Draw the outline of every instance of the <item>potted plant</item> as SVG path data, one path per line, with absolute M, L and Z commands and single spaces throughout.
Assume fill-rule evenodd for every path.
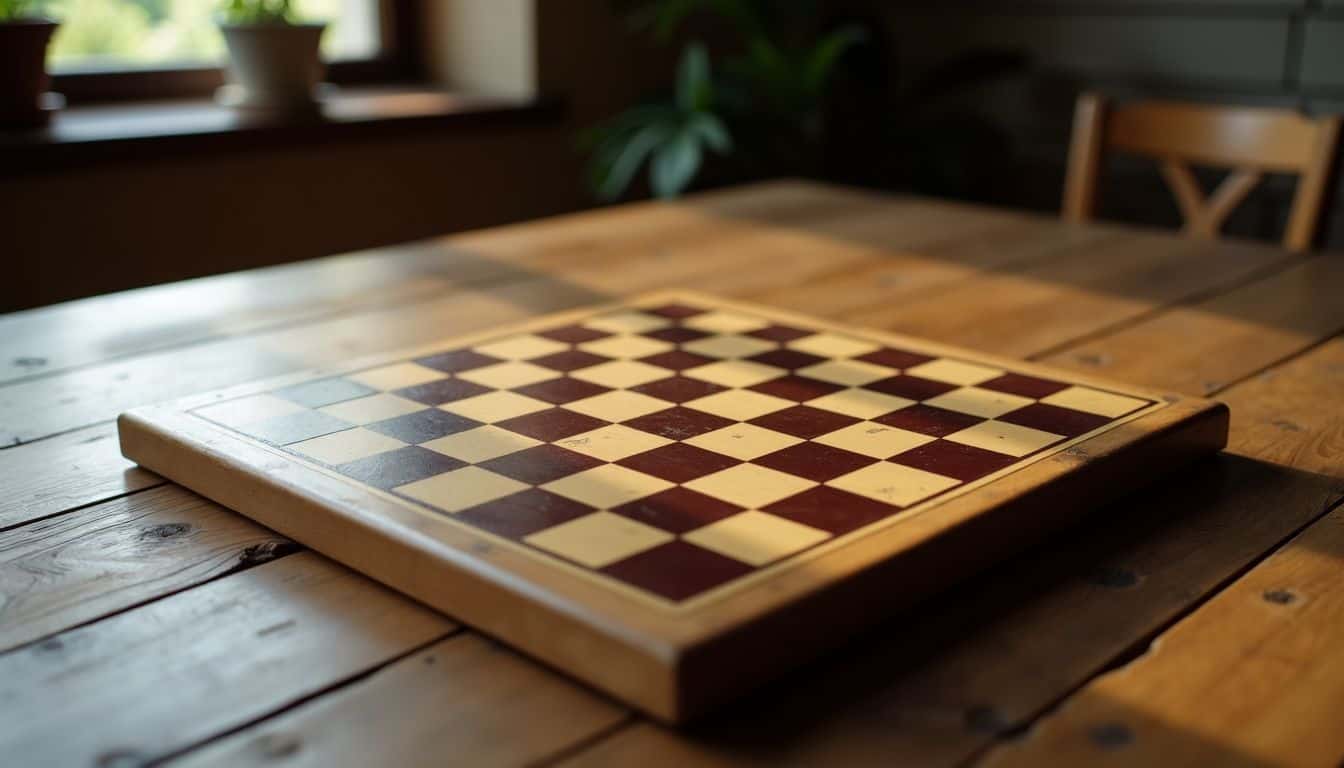
M 326 24 L 296 22 L 290 0 L 225 0 L 221 6 L 220 25 L 229 54 L 228 75 L 231 82 L 221 90 L 221 100 L 235 107 L 273 112 L 300 112 L 312 110 L 316 102 L 315 92 L 324 71 L 319 52 L 319 45 Z
M 46 68 L 46 56 L 48 44 L 58 24 L 41 13 L 37 3 L 32 0 L 0 0 L 0 127 L 30 127 L 44 124 L 53 107 L 47 93 L 50 81 Z

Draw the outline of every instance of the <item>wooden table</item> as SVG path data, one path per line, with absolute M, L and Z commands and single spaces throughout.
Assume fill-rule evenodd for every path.
M 582 766 L 1043 764 L 1049 762 L 1336 764 L 1344 755 L 1344 507 L 1344 265 L 1339 254 L 1298 256 L 1261 244 L 1203 242 L 1112 226 L 1067 226 L 1050 218 L 784 181 L 699 196 L 682 203 L 631 205 L 371 252 L 127 293 L 0 317 L 0 509 L 0 756 L 16 765 L 461 765 L 528 764 Z M 119 458 L 112 419 L 125 408 L 658 287 L 688 287 L 1226 401 L 1234 411 L 1229 452 L 1098 511 L 1085 523 L 854 640 L 838 651 L 684 733 L 666 730 L 437 614 Z

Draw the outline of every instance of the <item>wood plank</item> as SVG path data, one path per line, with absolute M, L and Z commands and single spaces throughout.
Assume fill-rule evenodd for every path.
M 478 766 L 533 765 L 627 719 L 624 709 L 479 636 L 463 632 L 397 662 L 364 679 L 246 729 L 172 763 L 176 767 L 273 765 L 280 760 L 287 766 L 380 765 L 411 766 Z
M 1211 395 L 1252 372 L 1270 367 L 1344 328 L 1344 259 L 1328 253 L 1193 305 L 1173 308 L 1153 318 L 1045 358 L 1046 364 L 1199 396 Z
M 1117 765 L 1263 765 L 1334 766 L 1344 759 L 1344 729 L 1339 728 L 1339 713 L 1344 702 L 1344 582 L 1339 578 L 1344 555 L 1344 509 L 1339 507 L 1169 630 L 1139 660 L 1094 680 L 1053 715 L 1036 724 L 1023 741 L 998 748 L 984 764 L 1001 767 L 1058 764 Z
M 1131 238 L 1102 243 L 1081 259 L 1071 254 L 1018 271 L 977 279 L 919 301 L 845 314 L 843 320 L 1014 356 L 1030 356 L 1133 319 L 1170 303 L 1220 291 L 1259 273 L 1281 267 L 1296 258 L 1277 248 L 1243 243 L 1198 241 L 1136 233 Z
M 34 640 L 204 582 L 239 569 L 253 566 L 298 548 L 284 538 L 176 485 L 164 486 L 10 531 L 0 538 L 0 652 Z
M 4 493 L 0 500 L 0 530 L 67 510 L 152 487 L 165 482 L 156 475 L 140 468 L 122 457 L 118 449 L 114 424 L 105 424 L 28 445 L 0 451 L 0 477 L 4 477 Z
M 1226 390 L 1218 397 L 1231 407 L 1233 415 L 1229 449 L 1241 454 L 1344 479 L 1344 337 L 1336 337 L 1298 357 Z
M 158 759 L 225 731 L 245 724 L 445 636 L 455 628 L 450 621 L 316 555 L 301 552 L 0 656 L 0 703 L 7 714 L 0 722 L 0 749 L 6 755 L 22 755 L 26 766 L 139 764 Z
M 1224 456 L 1097 512 L 1095 524 L 1080 527 L 892 620 L 821 662 L 740 703 L 682 735 L 642 721 L 562 763 L 566 766 L 710 766 L 735 764 L 806 765 L 956 765 L 1023 726 L 1067 692 L 1158 631 L 1272 546 L 1315 518 L 1344 490 L 1337 481 L 1248 459 Z

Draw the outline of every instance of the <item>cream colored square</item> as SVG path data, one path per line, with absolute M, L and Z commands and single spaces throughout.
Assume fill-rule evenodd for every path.
M 674 344 L 642 336 L 618 335 L 579 344 L 578 349 L 593 354 L 616 359 L 631 359 L 645 357 L 675 349 Z
M 488 366 L 457 374 L 458 378 L 496 389 L 512 389 L 560 377 L 561 373 L 527 362 L 511 361 Z
M 736 313 L 723 311 L 714 311 L 690 317 L 683 321 L 683 325 L 694 329 L 712 333 L 734 334 L 747 332 L 764 328 L 770 325 L 769 321 Z
M 570 377 L 613 388 L 629 388 L 672 376 L 672 372 L 666 369 L 636 361 L 619 360 L 596 365 L 571 372 Z
M 291 450 L 295 451 L 326 464 L 337 465 L 403 447 L 405 443 L 390 437 L 362 428 L 355 428 L 321 436 L 287 446 Z
M 673 441 L 660 436 L 616 424 L 613 424 L 556 441 L 555 444 L 570 450 L 612 462 L 668 444 Z
M 614 422 L 624 421 L 673 407 L 671 403 L 639 393 L 626 390 L 615 390 L 562 405 L 562 407 L 576 412 Z
M 820 333 L 787 342 L 786 346 L 799 351 L 825 357 L 851 357 L 878 350 L 882 345 L 866 340 L 829 333 Z
M 427 409 L 426 405 L 387 393 L 382 393 L 374 395 L 342 402 L 317 409 L 321 412 L 355 424 L 362 425 L 393 418 Z
M 975 385 L 1004 375 L 1005 371 L 1001 369 L 944 358 L 940 358 L 905 369 L 906 374 L 937 381 L 965 386 Z
M 599 511 L 528 536 L 523 540 L 538 548 L 549 551 L 594 569 L 603 567 L 665 543 L 675 538 L 672 534 L 628 518 L 603 511 Z
M 403 388 L 441 379 L 447 378 L 447 374 L 415 363 L 406 362 L 394 364 L 347 375 L 346 378 L 369 387 L 385 391 Z
M 930 442 L 936 438 L 914 432 L 868 421 L 862 421 L 815 438 L 814 442 L 880 459 L 884 459 Z
M 449 512 L 454 513 L 510 495 L 528 488 L 526 484 L 477 467 L 466 467 L 398 487 L 395 491 Z
M 605 464 L 548 483 L 540 487 L 551 492 L 600 509 L 609 509 L 671 488 L 674 484 L 647 474 L 613 464 Z
M 697 354 L 721 359 L 746 357 L 758 354 L 774 348 L 775 344 L 763 340 L 750 337 L 735 335 L 721 335 L 708 337 L 685 343 L 681 346 L 684 350 Z
M 1144 400 L 1101 391 L 1081 386 L 1072 386 L 1041 399 L 1043 403 L 1113 418 L 1127 414 L 1147 404 Z
M 496 391 L 439 405 L 440 409 L 486 423 L 492 423 L 548 409 L 552 407 L 549 403 L 512 392 L 506 391 Z
M 1036 402 L 1030 398 L 973 387 L 963 387 L 923 401 L 927 405 L 986 418 L 994 418 Z
M 531 334 L 521 334 L 474 347 L 475 352 L 505 360 L 526 360 L 566 350 L 569 346 L 564 343 Z
M 832 534 L 777 516 L 752 510 L 726 518 L 683 535 L 683 539 L 695 545 L 752 565 L 759 566 L 800 551 L 829 538 Z
M 195 414 L 230 427 L 239 427 L 296 413 L 308 409 L 291 401 L 266 394 L 262 394 L 236 399 L 194 410 Z
M 683 483 L 684 487 L 736 505 L 748 508 L 756 508 L 770 504 L 817 485 L 814 481 L 753 464 L 741 464 Z
M 826 485 L 879 501 L 906 507 L 946 490 L 961 484 L 959 480 L 929 472 L 888 462 L 878 462 L 829 481 Z
M 1064 439 L 1064 436 L 1004 422 L 989 420 L 946 436 L 944 439 L 1016 457 L 1020 457 Z
M 610 333 L 621 334 L 637 334 L 659 329 L 669 326 L 672 322 L 664 318 L 643 312 L 633 311 L 626 311 L 609 314 L 583 322 L 585 327 Z
M 794 402 L 773 396 L 746 390 L 727 390 L 683 403 L 687 407 L 738 421 L 745 421 L 786 408 L 794 406 Z
M 838 391 L 806 402 L 805 405 L 864 419 L 869 419 L 915 404 L 913 400 L 862 389 L 849 389 Z
M 682 442 L 700 448 L 746 461 L 783 449 L 801 442 L 800 438 L 745 423 L 738 423 L 682 441 Z
M 897 375 L 899 370 L 858 360 L 843 360 L 830 360 L 799 369 L 795 372 L 800 375 L 845 386 L 859 386 Z
M 787 370 L 746 360 L 723 360 L 682 371 L 683 376 L 697 379 L 729 387 L 747 387 L 787 375 Z
M 542 444 L 538 440 L 491 425 L 487 425 L 419 444 L 423 447 L 466 462 L 478 463 Z

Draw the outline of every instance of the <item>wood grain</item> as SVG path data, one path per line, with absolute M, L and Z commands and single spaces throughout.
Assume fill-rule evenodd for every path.
M 0 540 L 0 652 L 58 631 L 182 590 L 235 570 L 256 565 L 295 549 L 288 541 L 234 513 L 176 486 L 168 485 L 12 530 Z
M 7 714 L 0 722 L 0 749 L 7 755 L 22 755 L 27 767 L 138 764 L 157 759 L 232 728 L 236 728 L 382 664 L 454 631 L 449 621 L 315 555 L 302 552 L 0 656 L 0 703 Z
M 206 768 L 210 766 L 268 766 L 278 763 L 295 768 L 342 765 L 437 766 L 512 766 L 532 764 L 570 748 L 593 735 L 623 722 L 629 716 L 622 708 L 476 634 L 459 634 L 396 662 L 374 674 L 222 740 L 171 764 L 177 768 Z
M 1344 730 L 1338 728 L 1344 690 L 1344 582 L 1339 578 L 1344 560 L 1344 509 L 1336 509 L 1163 635 L 1141 658 L 1092 682 L 1056 713 L 1035 726 L 1024 741 L 998 749 L 985 764 L 989 766 L 1034 766 L 1048 764 L 1129 765 L 1250 765 L 1337 766 L 1344 752 Z
M 1026 724 L 1057 700 L 1158 631 L 1270 548 L 1321 514 L 1322 507 L 1340 497 L 1341 482 L 1237 457 L 1220 457 L 1191 472 L 1097 511 L 1092 521 L 962 586 L 891 620 L 838 653 L 748 699 L 698 729 L 680 734 L 645 722 L 630 727 L 563 763 L 567 766 L 847 765 L 957 765 Z
M 1297 353 L 1344 328 L 1344 259 L 1328 253 L 1192 305 L 1172 308 L 1152 318 L 1044 358 L 1048 364 L 1109 376 L 1121 380 L 1202 396 L 1217 392 L 1242 378 Z
M 124 459 L 120 454 L 113 425 L 107 424 L 62 435 L 51 439 L 0 451 L 0 477 L 4 478 L 3 493 L 0 497 L 0 530 L 46 516 L 147 488 L 162 483 L 162 479 Z

